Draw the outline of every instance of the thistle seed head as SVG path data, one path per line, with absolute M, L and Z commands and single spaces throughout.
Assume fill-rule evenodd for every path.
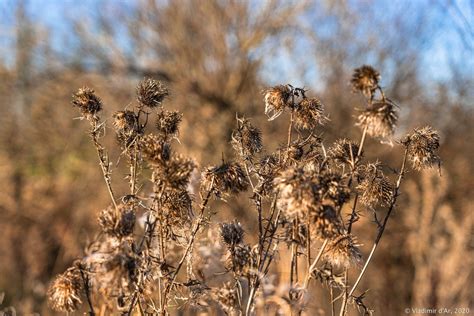
M 370 66 L 364 65 L 362 67 L 355 69 L 352 77 L 351 82 L 352 88 L 354 92 L 360 92 L 367 97 L 371 97 L 377 88 L 380 80 L 380 76 L 379 72 Z
M 342 223 L 337 215 L 336 211 L 333 206 L 327 205 L 321 205 L 320 207 L 311 207 L 311 216 L 313 220 L 312 231 L 311 233 L 315 235 L 317 238 L 324 239 L 329 238 L 333 238 L 342 234 L 344 230 Z
M 157 116 L 157 121 L 156 126 L 159 131 L 164 134 L 174 136 L 178 134 L 179 128 L 179 124 L 182 122 L 183 114 L 177 111 L 170 111 L 164 110 L 159 112 Z
M 274 87 L 273 87 L 263 91 L 265 103 L 265 113 L 269 118 L 269 122 L 275 119 L 282 114 L 284 110 L 289 104 L 291 93 L 291 89 L 286 85 L 279 85 Z
M 220 233 L 222 240 L 228 247 L 232 247 L 243 242 L 244 235 L 244 231 L 240 223 L 236 221 L 235 221 L 228 223 L 224 223 L 222 224 L 220 229 Z
M 408 158 L 412 163 L 413 169 L 420 170 L 432 167 L 436 165 L 440 168 L 441 160 L 437 153 L 440 139 L 438 132 L 429 126 L 421 128 L 416 128 L 412 134 L 406 136 L 402 142 L 408 149 Z
M 345 139 L 338 139 L 328 151 L 328 157 L 336 162 L 340 164 L 351 164 L 356 158 L 357 154 L 359 150 L 359 145 L 351 140 Z
M 324 108 L 322 103 L 318 99 L 314 98 L 303 98 L 299 103 L 296 108 L 294 115 L 294 120 L 296 128 L 311 130 L 315 128 L 319 125 L 324 125 L 328 118 L 324 114 Z
M 124 205 L 119 205 L 119 212 L 112 206 L 102 210 L 99 215 L 98 220 L 103 232 L 117 237 L 125 237 L 131 235 L 133 232 L 136 220 L 136 216 L 135 212 L 132 208 L 128 208 Z
M 228 193 L 236 193 L 247 190 L 249 184 L 246 176 L 242 168 L 238 163 L 234 162 L 228 162 L 218 166 L 212 166 L 207 168 L 203 173 L 203 179 L 202 184 L 205 189 L 210 187 L 214 190 L 215 194 L 219 197 L 223 194 Z
M 278 207 L 283 211 L 286 217 L 290 219 L 299 218 L 305 218 L 309 208 L 316 203 L 314 191 L 314 185 L 312 177 L 301 168 L 291 167 L 278 174 L 280 175 L 274 179 L 275 190 L 279 192 L 277 203 Z
M 73 106 L 78 107 L 85 118 L 90 119 L 95 117 L 101 111 L 103 106 L 100 98 L 95 94 L 94 90 L 87 87 L 83 87 L 78 90 L 73 96 L 72 101 Z
M 150 108 L 155 108 L 160 106 L 163 101 L 169 94 L 169 92 L 162 82 L 150 78 L 146 78 L 139 83 L 136 88 L 137 98 L 141 105 L 146 106 Z
M 78 309 L 80 304 L 82 304 L 81 298 L 82 288 L 82 279 L 79 271 L 77 267 L 71 267 L 65 272 L 57 276 L 48 289 L 48 300 L 50 305 L 55 311 L 64 312 L 72 312 Z
M 367 134 L 374 137 L 387 137 L 393 135 L 398 120 L 397 105 L 388 99 L 376 101 L 358 116 L 358 122 L 355 124 L 363 129 L 367 127 Z
M 165 192 L 162 201 L 162 206 L 166 216 L 166 220 L 173 226 L 180 225 L 185 225 L 190 223 L 192 214 L 192 198 L 186 190 L 172 190 L 168 192 Z
M 137 129 L 138 123 L 134 112 L 130 111 L 117 111 L 113 116 L 113 120 L 114 118 L 113 124 L 117 131 L 132 131 Z
M 360 173 L 362 179 L 359 184 L 356 188 L 360 195 L 360 202 L 364 205 L 370 207 L 374 207 L 378 204 L 384 206 L 389 205 L 392 199 L 393 195 L 393 187 L 383 173 L 378 163 L 371 163 L 361 168 Z
M 159 136 L 151 134 L 147 134 L 141 139 L 140 144 L 144 158 L 153 166 L 161 166 L 165 165 L 170 158 L 171 152 L 170 145 L 161 138 Z
M 243 118 L 238 120 L 239 127 L 234 132 L 233 130 L 231 144 L 238 154 L 244 156 L 241 158 L 246 158 L 260 152 L 263 148 L 261 135 L 261 131 L 257 128 L 252 125 L 247 119 Z
M 329 262 L 333 265 L 336 266 L 348 268 L 351 266 L 359 266 L 362 260 L 362 256 L 358 247 L 359 246 L 357 243 L 356 238 L 351 235 L 345 234 L 337 237 L 332 240 L 328 245 L 326 251 L 323 256 Z
M 226 263 L 227 269 L 239 274 L 248 270 L 250 264 L 251 258 L 251 249 L 249 245 L 245 244 L 239 244 L 230 250 L 230 255 Z
M 191 159 L 188 158 L 181 155 L 177 155 L 168 160 L 162 165 L 158 166 L 156 169 L 158 176 L 158 180 L 163 183 L 166 183 L 167 186 L 174 189 L 181 190 L 185 189 L 188 186 L 192 173 L 196 167 L 196 163 Z

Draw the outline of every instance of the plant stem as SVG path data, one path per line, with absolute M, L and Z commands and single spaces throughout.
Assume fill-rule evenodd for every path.
M 107 154 L 105 149 L 99 141 L 98 129 L 97 120 L 93 120 L 91 123 L 92 129 L 90 133 L 93 140 L 94 145 L 96 149 L 99 160 L 99 162 L 103 175 L 104 180 L 113 204 L 118 214 L 118 208 L 111 184 L 110 171 L 110 165 Z
M 184 253 L 179 262 L 177 267 L 172 276 L 171 279 L 167 285 L 163 294 L 163 305 L 166 309 L 167 301 L 167 296 L 171 288 L 174 283 L 179 272 L 186 258 L 191 250 L 194 243 L 195 238 L 199 230 L 204 219 L 204 215 L 206 207 L 210 199 L 211 195 L 213 191 L 213 181 L 212 181 L 209 189 L 201 205 L 200 209 L 200 213 L 195 225 L 193 229 L 191 234 L 190 239 Z
M 79 270 L 84 284 L 84 288 L 86 296 L 87 301 L 89 306 L 89 315 L 91 316 L 95 316 L 95 314 L 92 303 L 90 295 L 89 278 L 85 276 L 82 266 L 81 266 Z
M 347 296 L 351 296 L 357 288 L 368 267 L 379 244 L 384 232 L 389 218 L 393 210 L 399 194 L 399 190 L 403 176 L 404 176 L 407 157 L 408 155 L 408 145 L 405 149 L 404 157 L 401 168 L 399 173 L 394 192 L 388 211 L 385 217 L 381 227 L 379 227 L 378 232 L 370 253 L 366 261 L 364 266 L 357 279 Z M 341 316 L 345 314 L 345 313 L 347 303 L 342 305 L 340 313 Z
M 322 255 L 326 247 L 329 240 L 330 239 L 325 239 L 316 257 L 308 270 L 308 274 L 306 276 L 303 287 L 306 290 L 309 284 L 309 279 L 310 281 L 312 271 L 314 270 Z

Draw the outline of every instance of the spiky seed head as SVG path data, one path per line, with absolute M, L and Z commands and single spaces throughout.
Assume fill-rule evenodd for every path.
M 232 247 L 243 242 L 244 235 L 244 231 L 240 223 L 236 221 L 232 221 L 234 222 L 227 223 L 223 223 L 220 228 L 220 233 L 222 240 L 227 246 Z
M 305 129 L 312 130 L 319 125 L 324 125 L 328 118 L 324 114 L 324 108 L 322 103 L 318 99 L 314 98 L 303 98 L 299 103 L 296 108 L 294 115 L 294 122 L 296 127 L 301 129 Z
M 147 134 L 141 139 L 140 144 L 144 158 L 147 160 L 150 165 L 155 166 L 161 166 L 165 165 L 170 158 L 171 152 L 170 145 L 166 142 L 160 137 L 156 135 L 152 134 Z
M 81 297 L 83 282 L 79 271 L 77 267 L 71 267 L 65 272 L 56 277 L 48 289 L 48 300 L 50 305 L 55 311 L 64 312 L 72 312 L 78 309 L 80 304 L 82 304 Z
M 114 127 L 119 131 L 126 131 L 124 132 L 135 130 L 137 129 L 137 125 L 138 123 L 134 112 L 126 110 L 127 111 L 120 111 L 116 112 L 113 116 L 114 121 L 113 122 Z
M 165 98 L 169 95 L 169 91 L 162 82 L 150 78 L 146 78 L 140 82 L 137 86 L 137 98 L 141 105 L 146 106 L 150 108 L 154 108 L 159 107 Z
M 178 111 L 171 111 L 163 110 L 158 113 L 156 126 L 158 130 L 166 135 L 170 135 L 174 136 L 178 134 L 179 128 L 179 124 L 182 122 L 183 114 Z
M 95 117 L 101 111 L 103 106 L 100 98 L 95 94 L 94 90 L 87 87 L 84 87 L 79 89 L 76 93 L 73 94 L 72 102 L 73 106 L 78 107 L 84 117 L 89 119 Z
M 366 109 L 358 116 L 358 120 L 356 125 L 363 129 L 367 127 L 367 134 L 374 137 L 387 137 L 393 135 L 398 120 L 397 105 L 388 99 L 383 100 L 378 100 L 373 102 L 371 106 Z
M 129 208 L 124 205 L 120 205 L 117 212 L 114 206 L 110 206 L 102 210 L 99 215 L 98 220 L 103 232 L 117 237 L 125 237 L 131 235 L 133 232 L 136 220 L 136 216 L 135 212 L 133 208 Z
M 293 167 L 289 167 L 278 175 L 274 180 L 274 185 L 275 189 L 279 194 L 277 201 L 277 205 L 284 213 L 286 217 L 290 219 L 299 218 L 305 218 L 307 210 L 315 203 L 314 186 L 313 180 L 309 174 L 302 168 Z
M 181 155 L 176 155 L 171 158 L 161 165 L 157 166 L 156 170 L 158 175 L 158 180 L 166 184 L 171 188 L 179 190 L 183 190 L 188 186 L 192 173 L 196 167 L 196 163 L 191 159 Z
M 165 214 L 169 223 L 174 226 L 181 225 L 185 225 L 189 224 L 191 219 L 192 213 L 192 196 L 187 192 L 189 191 L 182 189 L 184 190 L 172 190 L 164 193 L 162 201 L 162 206 Z
M 238 129 L 233 131 L 231 143 L 233 147 L 239 155 L 243 155 L 242 158 L 246 158 L 260 152 L 263 147 L 262 142 L 261 131 L 250 123 L 248 119 L 242 118 L 244 119 L 239 119 L 239 124 Z
M 286 85 L 279 85 L 274 87 L 273 87 L 263 91 L 265 104 L 265 114 L 269 117 L 269 121 L 273 120 L 282 114 L 284 110 L 289 104 L 290 99 L 291 95 L 291 89 Z
M 353 236 L 348 234 L 344 234 L 337 237 L 330 241 L 324 254 L 323 257 L 334 266 L 349 268 L 351 266 L 359 266 L 362 260 L 362 256 L 358 246 L 356 238 Z
M 238 244 L 230 250 L 230 255 L 226 261 L 227 270 L 231 270 L 236 273 L 240 273 L 244 272 L 248 270 L 251 259 L 251 247 L 246 244 Z
M 383 206 L 389 205 L 392 199 L 393 195 L 393 187 L 383 173 L 380 167 L 380 163 L 371 163 L 367 165 L 362 167 L 359 173 L 362 179 L 356 188 L 360 195 L 360 201 L 362 204 L 372 208 L 379 204 Z
M 408 158 L 412 163 L 413 169 L 420 170 L 436 166 L 440 167 L 441 160 L 437 153 L 440 143 L 439 133 L 430 126 L 426 126 L 422 128 L 416 128 L 412 134 L 406 136 L 402 142 L 408 149 Z
M 288 157 L 293 160 L 298 161 L 302 159 L 304 154 L 304 147 L 297 143 L 292 143 L 294 144 L 290 145 L 288 149 L 284 149 L 288 151 Z
M 359 145 L 352 140 L 344 139 L 338 139 L 328 151 L 328 157 L 338 163 L 343 164 L 351 164 L 356 158 L 357 154 L 359 150 Z
M 367 97 L 371 97 L 377 88 L 380 80 L 380 76 L 379 72 L 370 66 L 364 65 L 363 66 L 355 69 L 352 77 L 351 82 L 352 88 L 354 92 L 360 92 Z
M 310 212 L 313 223 L 312 227 L 312 234 L 316 237 L 323 240 L 329 238 L 333 238 L 339 235 L 344 231 L 342 223 L 337 215 L 336 211 L 333 206 L 327 205 L 322 205 L 318 207 L 311 207 Z
M 233 162 L 226 162 L 219 166 L 211 166 L 207 168 L 203 173 L 203 178 L 202 185 L 207 191 L 210 187 L 214 190 L 215 194 L 219 197 L 223 194 L 228 193 L 236 193 L 247 190 L 249 184 L 246 176 L 242 168 L 239 163 Z

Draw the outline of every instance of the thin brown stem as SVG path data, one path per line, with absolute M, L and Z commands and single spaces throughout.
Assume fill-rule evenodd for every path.
M 195 238 L 204 220 L 204 216 L 206 207 L 209 201 L 213 191 L 213 183 L 212 181 L 210 187 L 204 199 L 201 204 L 199 216 L 195 224 L 191 234 L 190 239 L 188 243 L 184 253 L 179 262 L 171 278 L 171 279 L 167 285 L 163 294 L 163 305 L 166 309 L 167 301 L 167 296 L 173 285 L 179 272 L 191 250 L 195 240 Z
M 83 270 L 82 265 L 79 269 L 83 281 L 85 294 L 86 294 L 86 298 L 89 306 L 89 315 L 91 316 L 95 316 L 95 312 L 93 306 L 90 294 L 89 278 L 85 275 Z
M 381 226 L 379 227 L 377 235 L 371 250 L 363 268 L 360 273 L 356 281 L 348 294 L 349 297 L 353 295 L 354 292 L 357 288 L 368 267 L 379 244 L 384 232 L 389 218 L 394 208 L 399 194 L 399 190 L 403 176 L 404 176 L 406 164 L 408 153 L 408 145 L 405 149 L 404 157 L 401 168 L 399 173 L 394 192 L 388 211 L 385 217 Z M 346 304 L 342 304 L 340 314 L 341 316 L 345 314 L 347 303 L 346 299 Z
M 306 276 L 303 286 L 304 289 L 307 289 L 311 275 L 317 264 L 322 256 L 327 245 L 329 240 L 327 239 L 325 239 L 316 257 L 308 270 L 308 274 Z
M 106 184 L 107 189 L 113 204 L 118 213 L 118 208 L 111 184 L 110 169 L 110 164 L 107 153 L 105 149 L 99 141 L 99 128 L 102 127 L 97 125 L 97 119 L 90 122 L 92 127 L 91 132 L 91 136 L 98 155 L 99 161 L 100 166 L 102 171 L 104 180 Z

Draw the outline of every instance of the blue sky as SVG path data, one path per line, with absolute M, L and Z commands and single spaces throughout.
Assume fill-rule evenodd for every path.
M 450 79 L 449 67 L 451 63 L 462 63 L 467 75 L 474 76 L 474 59 L 473 55 L 474 43 L 474 0 L 427 0 L 407 1 L 409 0 L 393 1 L 389 0 L 383 1 L 349 0 L 348 5 L 355 4 L 362 8 L 366 5 L 376 5 L 381 13 L 376 16 L 382 20 L 392 12 L 406 6 L 411 10 L 416 10 L 417 6 L 424 4 L 429 4 L 430 12 L 428 16 L 429 22 L 434 24 L 428 40 L 428 44 L 423 47 L 422 55 L 423 75 L 429 80 L 441 81 Z M 136 1 L 78 0 L 25 0 L 27 11 L 33 21 L 44 29 L 52 30 L 50 40 L 55 50 L 62 51 L 65 41 L 70 40 L 71 25 L 66 18 L 74 18 L 78 16 L 92 16 L 96 13 L 94 9 L 98 3 L 109 3 L 122 6 L 132 6 Z M 0 0 L 0 58 L 9 61 L 8 50 L 14 43 L 11 36 L 15 20 L 14 13 L 18 0 Z M 292 77 L 291 60 L 295 60 L 294 51 L 280 50 L 264 67 L 264 77 L 271 80 L 276 77 L 287 76 L 289 81 L 298 81 L 299 76 Z M 317 70 L 315 66 L 307 71 L 306 75 L 310 77 L 316 76 Z M 297 42 L 295 49 L 299 50 L 308 48 L 305 42 Z M 297 62 L 304 66 L 313 62 L 304 58 L 298 58 Z M 370 30 L 370 22 L 362 21 L 366 25 Z M 274 66 L 279 64 L 279 70 Z M 299 85 L 303 82 L 294 82 Z M 465 35 L 460 36 L 460 32 Z

